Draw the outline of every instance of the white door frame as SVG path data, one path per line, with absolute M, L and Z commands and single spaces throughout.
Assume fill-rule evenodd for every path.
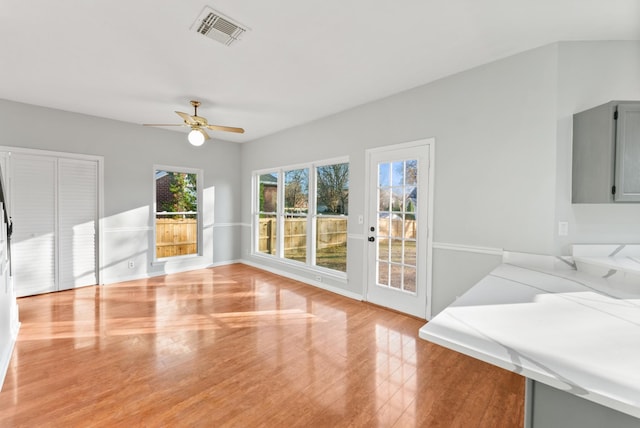
M 426 245 L 427 249 L 426 290 L 426 308 L 425 319 L 429 320 L 432 316 L 432 270 L 433 248 L 433 217 L 434 185 L 435 171 L 434 166 L 435 162 L 435 137 L 423 139 L 365 150 L 366 163 L 365 161 L 365 198 L 364 202 L 365 210 L 364 219 L 370 219 L 370 211 L 371 193 L 370 176 L 372 167 L 371 162 L 371 154 L 400 149 L 427 146 L 429 156 L 428 179 L 427 236 L 427 241 Z M 374 279 L 369 278 L 369 248 L 369 243 L 367 242 L 368 230 L 369 225 L 364 223 L 363 234 L 364 238 L 363 243 L 363 278 L 365 279 L 363 290 L 363 299 L 366 300 L 369 288 L 373 283 Z

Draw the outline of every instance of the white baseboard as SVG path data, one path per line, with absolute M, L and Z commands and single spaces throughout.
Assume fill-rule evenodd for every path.
M 12 337 L 10 345 L 5 349 L 2 350 L 2 355 L 0 355 L 0 389 L 1 391 L 6 376 L 16 342 L 16 338 Z
M 303 276 L 297 275 L 287 271 L 278 269 L 252 262 L 245 259 L 243 259 L 238 262 L 282 276 L 291 279 L 311 285 L 355 300 L 362 301 L 363 299 L 362 294 L 352 292 L 347 290 L 310 279 Z
M 244 263 L 240 260 L 229 260 L 198 266 L 190 266 L 182 268 L 173 269 L 169 272 L 162 271 L 146 273 L 108 278 L 102 284 L 110 284 L 151 278 L 170 274 L 186 272 L 196 270 L 209 268 L 237 263 Z

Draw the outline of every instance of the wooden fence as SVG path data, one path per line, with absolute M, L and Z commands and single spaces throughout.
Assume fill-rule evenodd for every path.
M 389 236 L 393 238 L 399 238 L 403 237 L 406 239 L 416 239 L 416 224 L 415 220 L 409 220 L 395 219 L 381 218 L 378 223 L 378 234 L 384 236 Z
M 181 219 L 159 218 L 156 221 L 156 254 L 158 258 L 192 254 L 197 254 L 197 219 Z M 319 218 L 317 224 L 316 248 L 320 249 L 344 245 L 347 239 L 347 218 Z M 285 251 L 306 248 L 306 228 L 307 222 L 306 218 L 285 218 L 285 224 L 284 237 Z M 379 219 L 379 234 L 395 237 L 416 238 L 415 220 L 407 220 L 403 221 L 399 219 Z M 274 254 L 276 246 L 276 219 L 272 218 L 260 219 L 259 252 Z
M 182 219 L 156 218 L 156 258 L 162 258 L 183 255 L 196 254 L 198 250 L 197 245 L 197 219 Z
M 347 234 L 347 222 L 346 218 L 319 218 L 316 227 L 316 248 L 319 249 L 343 245 L 346 244 Z M 306 248 L 306 241 L 307 235 L 306 231 L 307 223 L 307 218 L 286 218 L 284 228 L 284 250 L 286 251 Z M 264 253 L 275 254 L 276 244 L 276 218 L 265 218 L 259 220 L 259 251 Z
M 337 246 L 344 245 L 347 239 L 347 218 L 319 218 L 317 225 L 316 248 L 320 249 Z M 284 239 L 285 251 L 306 248 L 306 228 L 307 222 L 306 218 L 285 218 Z M 378 225 L 379 229 L 378 234 L 397 238 L 416 239 L 416 220 L 384 219 L 379 219 Z M 264 253 L 275 254 L 276 244 L 276 218 L 266 218 L 259 221 L 259 251 Z

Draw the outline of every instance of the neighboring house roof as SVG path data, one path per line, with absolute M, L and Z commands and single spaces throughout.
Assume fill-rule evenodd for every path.
M 276 185 L 277 183 L 277 177 L 274 176 L 270 174 L 262 174 L 264 175 L 260 175 L 260 183 L 263 184 L 271 184 Z

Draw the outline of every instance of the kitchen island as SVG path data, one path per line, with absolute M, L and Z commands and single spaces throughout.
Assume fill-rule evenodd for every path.
M 571 257 L 532 256 L 515 253 L 505 253 L 504 262 L 420 329 L 420 337 L 424 339 L 520 374 L 526 378 L 525 406 L 526 410 L 524 426 L 528 428 L 640 427 L 640 283 L 635 290 L 626 283 L 619 287 L 605 276 L 600 277 L 577 270 Z

